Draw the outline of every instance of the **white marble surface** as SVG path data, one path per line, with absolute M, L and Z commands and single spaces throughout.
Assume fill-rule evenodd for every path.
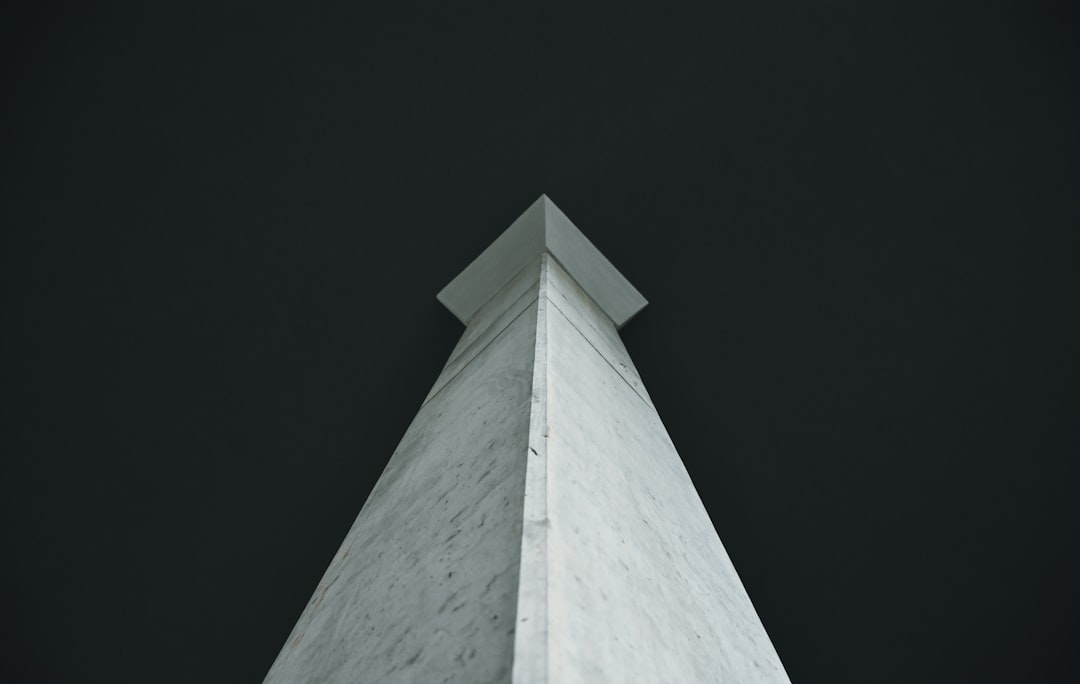
M 327 571 L 266 679 L 270 682 L 511 682 L 518 684 L 625 682 L 789 682 L 782 666 L 609 315 L 543 246 L 470 316 L 470 323 Z
M 536 304 L 507 320 L 500 312 L 479 322 L 486 330 L 466 333 L 483 343 L 472 352 L 464 371 L 450 359 L 447 377 L 439 378 L 439 390 L 423 405 L 389 462 L 267 676 L 265 682 L 402 682 L 463 683 L 509 681 L 512 658 L 520 547 L 522 506 L 530 412 Z M 496 309 L 511 304 L 502 300 L 491 303 Z
M 617 326 L 622 326 L 646 305 L 647 301 L 633 286 L 546 195 L 541 195 L 490 245 L 436 296 L 463 323 L 470 324 L 476 311 L 517 272 L 545 251 L 554 256 Z
M 612 324 L 559 266 L 552 262 L 547 329 L 547 415 L 546 482 L 548 527 L 547 640 L 547 677 L 521 681 L 578 682 L 785 682 L 789 681 L 697 493 Z

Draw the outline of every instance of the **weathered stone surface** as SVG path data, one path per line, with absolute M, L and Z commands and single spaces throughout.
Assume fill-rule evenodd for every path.
M 489 262 L 455 280 L 457 291 L 470 303 L 469 324 L 268 675 L 266 682 L 512 682 L 519 684 L 607 682 L 785 682 L 789 681 L 616 329 L 611 302 L 634 302 L 639 294 L 606 275 L 608 307 L 599 305 L 546 242 L 530 238 L 520 245 L 504 234 L 500 248 L 522 263 L 512 271 Z M 562 212 L 536 212 L 536 204 L 507 232 L 512 238 L 523 222 L 557 220 L 564 244 L 580 244 Z
M 420 410 L 388 464 L 266 678 L 265 682 L 507 682 L 513 658 L 513 631 L 517 589 L 536 309 L 536 305 L 489 333 L 491 341 L 470 359 L 467 372 L 456 372 Z
M 553 261 L 549 269 L 550 291 L 567 294 L 548 299 L 547 445 L 546 462 L 548 533 L 548 675 L 541 682 L 784 682 L 788 679 L 717 535 L 705 509 L 612 324 Z

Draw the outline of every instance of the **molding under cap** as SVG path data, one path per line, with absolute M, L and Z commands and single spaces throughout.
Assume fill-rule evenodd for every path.
M 552 255 L 618 327 L 623 326 L 647 304 L 647 300 L 631 284 L 546 195 L 542 195 L 467 267 L 437 294 L 437 299 L 466 325 L 477 311 L 522 268 L 545 251 Z

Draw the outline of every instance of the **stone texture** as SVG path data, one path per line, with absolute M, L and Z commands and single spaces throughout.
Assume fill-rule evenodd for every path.
M 437 295 L 438 299 L 466 325 L 470 324 L 474 313 L 520 269 L 535 260 L 541 252 L 547 252 L 560 262 L 563 266 L 618 327 L 623 325 L 647 304 L 646 300 L 546 195 L 541 195 L 518 219 Z
M 547 419 L 546 480 L 548 527 L 548 671 L 546 677 L 524 678 L 518 681 L 583 682 L 787 682 L 787 677 L 680 459 L 609 319 L 590 301 L 556 262 L 550 263 L 547 326 Z
M 608 277 L 605 309 L 542 240 L 507 241 L 520 231 L 521 219 L 498 240 L 522 263 L 510 271 L 490 264 L 454 281 L 469 303 L 468 326 L 267 676 L 266 682 L 514 682 L 518 684 L 597 682 L 789 682 L 785 672 L 617 332 L 611 302 L 632 302 L 641 295 Z M 562 212 L 535 212 L 536 204 L 523 216 L 526 222 L 562 222 L 557 230 L 566 244 L 583 244 Z
M 448 682 L 463 683 L 508 681 L 511 666 L 520 550 L 522 505 L 531 401 L 531 385 L 536 305 L 507 320 L 499 317 L 478 336 L 488 342 L 471 354 L 467 370 L 440 379 L 440 389 L 423 405 L 388 464 L 266 678 L 265 682 Z

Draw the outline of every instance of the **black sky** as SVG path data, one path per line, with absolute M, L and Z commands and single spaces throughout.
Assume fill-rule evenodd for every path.
M 651 302 L 623 332 L 626 343 L 794 682 L 1055 682 L 1076 669 L 1078 385 L 1077 275 L 1080 162 L 1075 15 L 1062 7 L 1024 3 L 925 4 L 742 2 L 657 14 L 632 8 L 400 9 L 400 15 L 180 6 L 165 10 L 41 6 L 6 21 L 3 174 L 3 555 L 8 591 L 3 682 L 260 682 L 462 330 L 433 295 L 545 191 Z

